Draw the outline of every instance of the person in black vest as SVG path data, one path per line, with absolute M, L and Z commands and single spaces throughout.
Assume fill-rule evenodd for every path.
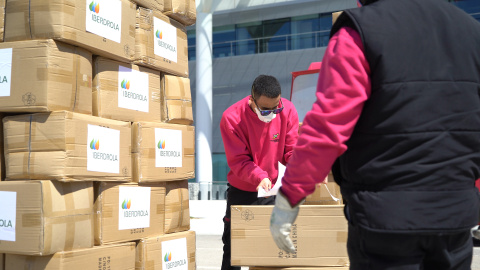
M 352 269 L 470 269 L 473 249 L 470 229 L 478 223 L 480 194 L 473 184 L 480 175 L 480 23 L 460 9 L 443 0 L 365 0 L 362 7 L 344 11 L 333 25 L 330 40 L 322 62 L 316 94 L 317 99 L 311 111 L 305 116 L 301 134 L 289 163 L 272 213 L 270 227 L 272 235 L 279 248 L 289 252 L 296 251 L 289 234 L 303 199 L 315 190 L 315 184 L 326 177 L 331 168 L 336 182 L 340 185 L 349 227 L 347 248 Z

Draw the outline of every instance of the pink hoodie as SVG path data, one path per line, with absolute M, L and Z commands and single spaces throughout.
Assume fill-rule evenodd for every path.
M 225 150 L 227 160 L 230 170 L 227 176 L 228 181 L 232 186 L 245 191 L 256 192 L 256 188 L 264 178 L 269 178 L 272 182 L 272 184 L 276 182 L 278 175 L 278 162 L 285 164 L 289 161 L 292 154 L 293 148 L 297 141 L 298 135 L 298 127 L 299 123 L 297 111 L 292 103 L 286 99 L 282 98 L 284 109 L 269 123 L 262 122 L 249 106 L 248 101 L 251 96 L 248 96 L 229 107 L 223 114 L 220 124 L 220 128 Z
M 363 52 L 363 45 L 358 32 L 346 26 L 337 32 L 331 39 L 323 58 L 317 85 L 316 100 L 311 111 L 306 114 L 298 141 L 284 176 L 281 189 L 293 206 L 308 195 L 314 192 L 316 183 L 322 182 L 330 171 L 335 160 L 347 150 L 346 142 L 350 137 L 359 118 L 365 101 L 369 98 L 371 91 L 370 68 Z

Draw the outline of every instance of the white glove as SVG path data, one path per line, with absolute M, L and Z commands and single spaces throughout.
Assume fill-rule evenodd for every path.
M 292 208 L 287 198 L 283 194 L 280 189 L 275 199 L 275 205 L 272 212 L 270 223 L 270 230 L 273 238 L 278 248 L 290 253 L 295 253 L 295 248 L 291 239 L 289 235 L 291 231 L 291 227 L 295 220 L 298 214 L 299 210 L 299 206 L 301 203 Z

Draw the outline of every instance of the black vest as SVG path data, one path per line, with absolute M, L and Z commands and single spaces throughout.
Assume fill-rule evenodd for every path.
M 366 57 L 371 69 L 372 91 L 351 137 L 347 143 L 348 149 L 335 163 L 332 170 L 341 187 L 343 197 L 347 202 L 351 221 L 366 229 L 383 232 L 433 232 L 458 231 L 471 228 L 478 223 L 479 209 L 479 194 L 473 183 L 480 176 L 480 23 L 461 10 L 443 0 L 380 0 L 364 7 L 345 11 L 333 26 L 331 36 L 343 26 L 350 26 L 358 31 L 362 39 Z

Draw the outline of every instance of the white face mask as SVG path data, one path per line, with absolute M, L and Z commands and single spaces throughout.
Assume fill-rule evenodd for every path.
M 264 122 L 267 123 L 271 122 L 276 116 L 277 115 L 273 113 L 273 112 L 266 116 L 262 116 L 260 113 L 260 112 L 258 108 L 255 108 L 255 111 L 259 119 Z

